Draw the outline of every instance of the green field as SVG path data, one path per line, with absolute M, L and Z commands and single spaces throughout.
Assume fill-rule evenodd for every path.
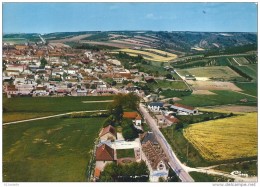
M 29 41 L 24 38 L 3 38 L 3 42 L 6 43 L 4 42 L 9 43 L 19 44 L 23 44 Z
M 221 58 L 217 58 L 215 59 L 217 64 L 221 66 L 226 66 L 230 65 L 230 63 L 227 58 L 223 57 L 219 57 Z
M 178 72 L 183 76 L 188 75 L 193 75 L 196 77 L 206 77 L 215 80 L 235 80 L 243 80 L 243 77 L 242 77 L 237 73 L 227 66 L 210 66 L 212 67 L 207 67 L 191 68 L 183 70 L 179 70 Z
M 214 167 L 214 169 L 224 171 L 230 173 L 233 171 L 242 171 L 240 172 L 245 173 L 249 175 L 253 175 L 257 176 L 258 169 L 257 166 L 258 166 L 257 161 L 244 161 L 246 162 L 234 163 L 227 164 L 216 166 L 218 167 Z
M 192 91 L 177 91 L 169 89 L 165 90 L 164 90 L 160 92 L 160 95 L 164 97 L 165 98 L 179 97 L 190 96 L 192 93 Z
M 115 152 L 117 152 L 117 158 L 124 158 L 128 157 L 135 158 L 134 149 L 119 149 Z
M 167 89 L 181 89 L 183 90 L 188 89 L 187 85 L 182 81 L 174 81 L 160 80 L 156 80 L 157 83 L 151 83 L 147 85 L 151 86 L 154 89 L 160 88 L 164 90 Z
M 176 130 L 176 125 L 173 125 L 173 126 L 165 128 L 162 128 L 161 131 L 169 144 L 170 144 L 173 150 L 180 161 L 191 167 L 200 167 L 212 165 L 213 164 L 209 162 L 202 157 L 199 153 L 186 139 L 183 135 L 182 130 Z M 188 151 L 188 156 L 187 153 L 187 149 Z
M 249 82 L 251 83 L 235 83 L 237 87 L 238 86 L 240 89 L 244 90 L 241 92 L 245 92 L 244 93 L 252 95 L 257 96 L 258 84 L 254 82 Z
M 252 78 L 253 78 L 253 80 L 257 81 L 257 64 L 250 64 L 252 65 L 242 66 L 236 66 L 236 68 L 237 68 L 242 71 L 242 72 L 246 74 Z
M 246 98 L 248 99 L 248 103 L 245 103 L 245 105 L 256 105 L 257 103 L 257 99 L 253 97 L 247 96 L 236 92 L 224 90 L 209 90 L 212 92 L 217 94 L 215 95 L 197 95 L 193 94 L 189 96 L 187 96 L 181 97 L 182 100 L 177 102 L 179 103 L 196 107 L 209 106 L 219 105 L 234 104 L 243 104 L 239 101 L 242 99 Z
M 42 182 L 79 181 L 86 181 L 86 172 L 88 163 L 90 159 L 90 152 L 93 148 L 95 139 L 96 138 L 105 118 L 85 118 L 75 119 L 53 118 L 51 119 L 41 120 L 4 126 L 3 127 L 3 182 Z
M 73 111 L 90 110 L 94 110 L 105 109 L 108 104 L 109 103 L 101 103 L 103 102 L 97 103 L 84 103 L 81 101 L 94 101 L 111 100 L 114 98 L 111 96 L 88 96 L 86 97 L 32 97 L 34 98 L 28 97 L 20 97 L 8 99 L 6 98 L 3 99 L 3 106 L 7 111 L 8 112 L 68 112 Z
M 208 174 L 204 173 L 195 172 L 191 172 L 189 173 L 192 178 L 193 178 L 195 182 L 232 182 L 235 180 L 233 179 L 221 176 Z
M 4 123 L 9 122 L 18 121 L 23 120 L 36 118 L 41 117 L 53 115 L 57 114 L 59 113 L 53 112 L 44 112 L 38 113 L 40 112 L 35 113 L 31 112 L 7 112 L 3 113 L 3 121 Z
M 231 60 L 235 63 L 232 64 L 236 63 L 236 65 L 245 65 L 249 64 L 249 61 L 244 57 L 236 57 L 228 59 Z
M 75 111 L 81 111 L 102 110 L 106 110 L 109 103 L 110 102 L 83 103 L 83 101 L 93 101 L 112 100 L 114 96 L 89 96 L 85 97 L 32 97 L 34 98 L 28 97 L 21 97 L 6 99 L 8 98 L 3 98 L 3 105 L 4 111 L 3 115 L 4 119 L 4 122 L 16 121 L 19 120 L 28 119 L 36 117 L 47 116 L 53 114 L 63 113 Z

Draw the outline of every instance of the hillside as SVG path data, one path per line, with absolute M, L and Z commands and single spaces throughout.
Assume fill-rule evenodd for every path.
M 81 31 L 79 32 L 64 32 L 52 33 L 44 34 L 43 36 L 48 42 L 53 43 L 84 43 L 92 45 L 98 45 L 115 47 L 120 48 L 140 48 L 144 47 L 149 48 L 155 48 L 164 50 L 175 53 L 178 55 L 202 53 L 205 53 L 210 50 L 216 51 L 220 51 L 225 49 L 229 49 L 229 47 L 238 47 L 240 46 L 256 44 L 257 40 L 257 33 L 238 33 L 234 32 L 230 33 L 202 32 L 196 32 L 172 31 L 174 32 L 161 31 L 157 32 L 153 31 L 109 31 L 105 32 L 97 31 Z M 3 34 L 3 41 L 5 42 L 12 41 L 18 38 L 23 40 L 35 42 L 40 41 L 40 38 L 38 38 L 38 34 Z

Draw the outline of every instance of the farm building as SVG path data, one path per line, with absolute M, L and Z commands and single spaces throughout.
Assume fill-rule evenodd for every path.
M 164 103 L 160 102 L 152 102 L 148 104 L 148 109 L 154 112 L 160 112 L 162 107 L 163 107 Z
M 109 140 L 116 140 L 117 138 L 117 134 L 116 129 L 112 126 L 110 125 L 106 127 L 102 129 L 102 130 L 99 135 L 100 140 L 101 142 Z
M 195 115 L 199 114 L 197 109 L 196 109 L 193 107 L 184 105 L 177 103 L 176 103 L 169 108 L 173 109 L 178 115 Z
M 196 80 L 196 78 L 192 75 L 185 75 L 185 80 Z
M 136 112 L 124 112 L 123 114 L 123 118 L 125 118 L 132 119 L 134 124 L 137 126 L 140 126 L 142 122 L 142 119 L 140 115 Z
M 142 150 L 145 156 L 144 159 L 150 171 L 150 178 L 156 178 L 157 181 L 159 177 L 161 177 L 166 178 L 168 175 L 169 168 L 167 164 L 168 160 L 158 142 L 156 139 L 155 135 L 151 132 L 147 132 L 140 136 L 142 148 Z
M 168 125 L 176 124 L 181 121 L 177 118 L 173 116 L 169 115 L 167 116 L 165 116 L 166 121 Z
M 115 161 L 115 153 L 114 149 L 113 149 L 107 145 L 105 144 L 103 144 L 99 146 L 96 150 L 96 168 L 101 171 L 103 171 L 104 168 L 106 164 L 111 163 Z

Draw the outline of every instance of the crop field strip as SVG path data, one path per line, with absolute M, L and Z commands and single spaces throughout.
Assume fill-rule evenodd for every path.
M 177 55 L 164 51 L 156 49 L 148 48 L 143 48 L 142 50 L 150 52 L 154 52 L 160 55 L 166 56 L 166 55 L 170 57 L 177 58 Z
M 184 129 L 184 135 L 194 146 L 206 160 L 212 161 L 236 159 L 257 156 L 257 113 L 248 113 L 243 115 L 233 117 L 194 124 Z
M 234 60 L 241 65 L 245 65 L 249 64 L 249 61 L 244 57 L 236 57 L 232 59 Z
M 236 66 L 236 68 L 237 68 L 243 72 L 243 73 L 247 74 L 247 75 L 255 80 L 257 80 L 257 68 L 252 68 L 252 66 L 248 65 L 246 66 Z
M 118 51 L 124 52 L 128 54 L 132 54 L 145 56 L 144 57 L 145 59 L 153 61 L 166 62 L 170 61 L 178 57 L 176 56 L 178 55 L 171 54 L 171 56 L 169 57 L 161 56 L 157 54 L 151 52 L 138 50 L 128 49 L 121 49 L 116 51 L 120 52 Z M 169 54 L 171 53 L 165 52 L 163 53 L 165 54 Z M 161 51 L 160 52 L 161 54 Z
M 229 80 L 233 78 L 236 78 L 241 77 L 241 76 L 230 68 L 226 66 L 210 66 L 212 67 L 207 67 L 191 68 L 183 70 L 179 70 L 178 72 L 183 76 L 184 76 L 187 74 L 193 75 L 196 77 L 205 77 L 219 79 Z

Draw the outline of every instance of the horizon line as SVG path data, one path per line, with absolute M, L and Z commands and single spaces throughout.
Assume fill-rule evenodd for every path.
M 56 31 L 43 33 L 39 32 L 2 32 L 3 35 L 8 34 L 46 34 L 59 33 L 63 33 L 67 32 L 69 33 L 86 32 L 187 32 L 206 33 L 258 33 L 258 31 L 201 31 L 183 30 L 177 30 L 173 31 L 161 30 L 155 31 L 157 30 L 103 30 L 105 31 L 97 30 L 83 30 L 81 31 Z

